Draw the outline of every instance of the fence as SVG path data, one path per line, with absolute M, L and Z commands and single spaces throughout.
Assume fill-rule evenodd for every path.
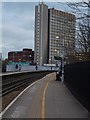
M 90 111 L 90 103 L 89 105 L 90 97 L 89 95 L 90 91 L 90 85 L 89 87 L 90 83 L 89 85 L 90 81 L 89 83 L 90 78 L 89 80 L 90 76 L 89 72 L 90 70 L 90 61 L 86 61 L 88 62 L 79 62 L 67 65 L 65 65 L 64 74 L 65 72 L 64 80 L 66 81 L 64 81 L 66 85 L 71 91 L 80 102 Z
M 28 65 L 21 65 L 19 69 L 19 67 L 17 68 L 16 69 L 15 65 L 8 65 L 7 64 L 6 69 L 7 72 L 12 71 L 36 71 L 36 66 Z M 37 70 L 58 70 L 59 68 L 60 67 L 52 66 L 37 66 Z

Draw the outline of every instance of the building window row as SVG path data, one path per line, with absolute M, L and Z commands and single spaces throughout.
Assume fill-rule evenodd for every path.
M 54 29 L 58 30 L 56 29 L 60 30 L 64 29 L 69 30 L 67 29 L 74 30 L 74 28 L 72 27 L 67 26 L 69 25 L 65 26 L 67 25 L 51 25 L 51 29 Z
M 68 24 L 68 22 L 67 21 L 57 20 L 51 20 L 51 23 L 56 24 Z
M 52 14 L 51 17 L 53 18 L 60 19 L 68 21 L 75 21 L 75 20 L 73 16 L 68 14 L 68 15 L 63 14 L 62 16 L 57 14 L 57 15 Z

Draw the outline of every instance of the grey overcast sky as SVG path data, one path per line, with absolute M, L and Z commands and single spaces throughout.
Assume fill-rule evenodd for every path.
M 31 2 L 30 0 L 26 0 L 26 1 L 24 2 L 13 2 L 16 1 L 16 0 L 12 0 L 12 2 L 7 2 L 9 1 L 11 0 L 9 0 L 3 0 L 2 5 L 2 24 L 1 24 L 0 25 L 0 29 L 2 26 L 2 50 L 3 58 L 6 58 L 8 54 L 9 51 L 19 51 L 23 49 L 24 48 L 30 48 L 34 50 L 34 30 L 35 14 L 35 6 L 38 5 L 39 2 Z M 50 1 L 50 2 L 48 2 L 44 3 L 48 5 L 48 7 L 53 7 L 57 9 L 63 10 L 68 12 L 69 11 L 70 11 L 68 7 L 65 3 L 58 3 L 54 1 L 56 1 L 58 0 L 47 0 Z M 0 18 L 0 23 L 1 23 L 1 18 L 1 17 Z M 1 16 L 1 12 L 0 11 L 0 17 Z M 23 0 L 18 0 L 19 1 L 23 1 Z M 65 0 L 66 3 L 68 0 Z M 0 7 L 1 9 L 1 5 L 0 3 Z M 61 2 L 63 0 L 59 1 Z M 32 0 L 35 1 L 37 0 Z M 30 2 L 26 2 L 27 1 L 28 1 Z M 70 2 L 71 0 L 69 0 Z M 73 0 L 71 1 L 75 1 Z M 52 3 L 51 1 L 53 1 Z M 1 43 L 0 46 L 1 47 Z M 1 52 L 1 49 L 0 50 Z

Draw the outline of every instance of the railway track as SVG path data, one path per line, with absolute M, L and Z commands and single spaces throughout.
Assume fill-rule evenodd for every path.
M 27 79 L 21 79 L 23 80 L 13 81 L 15 82 L 10 82 L 6 84 L 2 85 L 2 90 L 0 94 L 0 96 L 3 96 L 16 89 L 26 84 L 30 84 L 30 82 L 32 82 Z
M 51 72 L 45 72 L 41 73 L 35 72 L 36 73 L 31 74 L 33 73 L 18 74 L 12 74 L 12 77 L 8 76 L 3 76 L 2 79 L 2 86 L 1 85 L 0 87 L 2 87 L 2 89 L 0 92 L 0 96 L 3 96 L 9 93 L 10 92 L 11 92 L 16 89 L 22 87 L 24 85 L 28 85 L 36 80 L 37 80 L 43 77 L 47 74 Z
M 2 76 L 2 82 L 0 81 L 2 84 L 0 87 L 1 88 L 2 88 L 0 92 L 0 97 L 2 97 L 2 110 L 4 110 L 14 98 L 16 98 L 17 95 L 21 92 L 29 85 L 38 80 L 42 78 L 46 75 L 52 72 L 56 72 L 54 71 L 49 72 L 51 71 L 43 71 L 39 72 L 41 71 L 37 71 L 35 72 L 31 72 L 19 73 L 11 74 L 7 74 L 0 76 L 1 78 Z

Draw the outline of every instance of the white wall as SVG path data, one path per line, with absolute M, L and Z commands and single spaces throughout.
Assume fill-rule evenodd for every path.
M 20 68 L 16 69 L 15 66 L 16 65 L 7 65 L 6 70 L 7 72 L 12 71 L 35 71 L 36 70 L 36 66 L 27 65 L 25 66 L 26 65 L 21 65 L 21 70 L 18 69 Z M 51 70 L 51 67 L 49 66 L 37 66 L 37 70 Z M 52 70 L 58 70 L 60 68 L 56 67 L 52 67 Z

